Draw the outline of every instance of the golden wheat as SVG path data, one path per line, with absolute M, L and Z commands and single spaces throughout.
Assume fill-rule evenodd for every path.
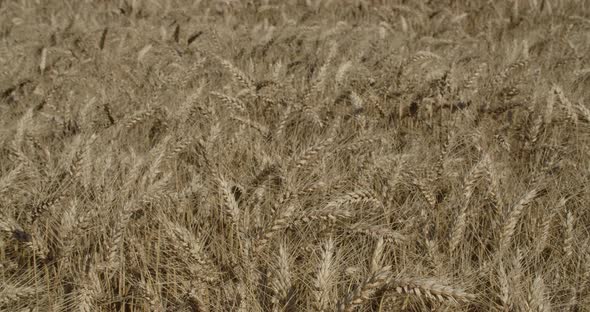
M 590 138 L 588 5 L 583 1 L 403 1 L 399 0 L 217 1 L 0 1 L 0 311 L 561 311 L 586 311 L 590 306 L 589 181 Z

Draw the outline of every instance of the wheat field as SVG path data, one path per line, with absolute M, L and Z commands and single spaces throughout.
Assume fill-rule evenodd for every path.
M 296 0 L 204 1 L 174 0 L 0 0 L 0 311 L 590 311 L 590 2 L 583 0 L 439 1 Z

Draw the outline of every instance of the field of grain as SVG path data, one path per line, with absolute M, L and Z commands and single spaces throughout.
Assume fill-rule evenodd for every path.
M 0 0 L 0 311 L 590 311 L 590 2 L 583 0 L 427 1 L 300 0 L 200 1 L 177 0 Z

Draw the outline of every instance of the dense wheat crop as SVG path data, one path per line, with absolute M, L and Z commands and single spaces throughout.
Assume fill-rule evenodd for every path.
M 151 0 L 0 0 L 0 311 L 590 311 L 590 3 L 584 0 L 440 1 L 287 0 L 225 1 Z

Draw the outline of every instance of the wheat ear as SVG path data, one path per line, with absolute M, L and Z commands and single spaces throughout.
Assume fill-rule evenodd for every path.
M 322 244 L 322 248 L 318 270 L 312 286 L 313 288 L 312 292 L 313 298 L 312 305 L 315 312 L 322 312 L 329 311 L 332 301 L 332 290 L 335 274 L 334 267 L 334 242 L 331 237 Z
M 525 207 L 529 205 L 539 194 L 538 189 L 532 189 L 514 206 L 508 215 L 503 226 L 500 239 L 499 245 L 499 249 L 500 253 L 505 252 L 508 248 L 515 231 L 517 223 L 519 220 Z
M 391 266 L 385 266 L 373 272 L 359 285 L 344 298 L 341 301 L 338 305 L 337 311 L 342 312 L 350 312 L 354 310 L 354 308 L 361 305 L 367 301 L 384 286 L 386 285 L 391 275 Z

